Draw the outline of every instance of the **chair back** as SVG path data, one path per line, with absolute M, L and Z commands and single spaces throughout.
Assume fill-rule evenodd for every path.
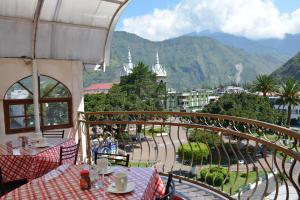
M 27 179 L 21 179 L 3 183 L 3 177 L 1 167 L 0 169 L 0 196 L 2 196 L 11 191 L 19 187 L 20 187 L 28 182 Z
M 96 151 L 94 155 L 94 161 L 96 165 L 97 163 L 97 159 L 105 157 L 106 158 L 114 165 L 119 165 L 127 167 L 129 166 L 129 160 L 130 156 L 128 153 L 127 155 L 113 154 L 100 153 Z
M 0 196 L 4 195 L 5 193 L 4 185 L 3 180 L 1 167 L 0 169 Z
M 172 173 L 169 173 L 167 183 L 165 190 L 165 192 L 163 196 L 161 197 L 157 197 L 156 200 L 171 200 L 173 196 L 175 193 L 175 184 L 173 180 L 173 176 Z
M 59 165 L 61 165 L 64 160 L 67 160 L 74 159 L 74 164 L 76 164 L 78 155 L 78 153 L 80 145 L 80 139 L 77 144 L 70 146 L 65 147 L 61 146 L 60 149 L 60 156 Z
M 42 136 L 46 138 L 64 138 L 64 130 L 60 130 L 54 131 L 46 130 L 48 131 L 42 131 Z

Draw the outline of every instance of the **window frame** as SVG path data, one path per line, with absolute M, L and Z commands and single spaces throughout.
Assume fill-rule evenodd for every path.
M 39 97 L 40 119 L 40 126 L 41 130 L 50 130 L 55 129 L 72 128 L 73 126 L 73 110 L 72 95 L 69 89 L 61 82 L 57 80 L 56 79 L 46 75 L 39 75 Z M 26 106 L 31 105 L 33 105 L 33 99 L 5 99 L 7 93 L 12 86 L 16 84 L 20 84 L 20 81 L 33 76 L 28 76 L 21 79 L 11 85 L 6 92 L 3 100 L 4 114 L 4 118 L 5 128 L 6 134 L 14 134 L 18 133 L 31 132 L 35 130 L 35 127 L 27 127 L 28 117 L 26 110 Z M 46 126 L 42 123 L 44 119 L 42 115 L 43 111 L 43 104 L 46 103 L 55 103 L 53 102 L 58 102 L 67 103 L 68 107 L 67 109 L 68 113 L 68 122 L 67 124 L 63 124 Z M 56 87 L 57 86 L 60 84 L 64 86 L 67 91 L 69 92 L 69 96 L 67 97 L 41 97 L 40 86 L 40 76 L 44 76 L 52 79 L 56 81 L 57 81 Z M 15 129 L 11 128 L 10 120 L 13 118 L 17 118 L 18 117 L 24 117 L 25 119 L 25 128 L 19 128 Z M 12 105 L 24 105 L 24 115 L 20 116 L 10 116 L 10 106 Z M 29 89 L 25 87 L 21 84 L 23 88 L 31 93 Z M 48 90 L 47 94 L 49 94 L 55 87 L 53 88 L 52 88 L 50 92 Z

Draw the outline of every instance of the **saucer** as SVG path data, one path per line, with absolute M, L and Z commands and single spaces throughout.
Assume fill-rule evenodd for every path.
M 100 170 L 96 170 L 98 171 L 98 174 L 103 175 L 105 175 L 113 173 L 113 172 L 115 168 L 114 167 L 110 167 L 109 169 L 103 172 L 100 172 Z
M 37 148 L 39 148 L 50 147 L 51 145 L 52 144 L 44 143 L 36 143 L 31 146 L 33 146 Z
M 135 185 L 137 185 L 133 182 L 128 182 L 127 185 L 126 189 L 122 191 L 117 190 L 117 188 L 116 188 L 114 183 L 109 186 L 107 190 L 107 192 L 118 194 L 122 194 L 131 192 L 135 189 Z

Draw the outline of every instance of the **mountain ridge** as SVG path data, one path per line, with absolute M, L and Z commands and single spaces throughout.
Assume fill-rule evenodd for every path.
M 119 80 L 120 70 L 123 64 L 127 62 L 127 57 L 128 47 L 130 47 L 133 61 L 136 64 L 141 61 L 150 66 L 155 63 L 155 55 L 158 50 L 161 62 L 166 68 L 168 75 L 168 86 L 180 90 L 184 90 L 203 87 L 215 87 L 221 84 L 228 84 L 236 81 L 237 78 L 241 80 L 241 84 L 255 79 L 256 75 L 260 73 L 270 73 L 283 64 L 286 60 L 281 58 L 266 54 L 261 55 L 249 53 L 243 49 L 239 49 L 228 45 L 225 45 L 213 38 L 208 37 L 190 36 L 186 35 L 175 38 L 157 42 L 147 40 L 131 33 L 117 31 L 114 34 L 111 51 L 110 67 L 106 73 L 85 73 L 85 86 L 93 82 L 111 82 Z M 236 77 L 239 72 L 241 77 Z
M 289 78 L 293 78 L 299 81 L 300 81 L 300 52 L 298 52 L 295 56 L 290 59 L 283 65 L 272 73 L 271 76 L 275 77 L 276 78 L 281 80 L 285 80 Z

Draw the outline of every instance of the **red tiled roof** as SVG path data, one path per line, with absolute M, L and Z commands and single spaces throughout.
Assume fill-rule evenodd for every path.
M 98 84 L 92 84 L 88 87 L 83 90 L 87 91 L 100 90 L 107 90 L 111 89 L 114 83 L 100 83 Z

